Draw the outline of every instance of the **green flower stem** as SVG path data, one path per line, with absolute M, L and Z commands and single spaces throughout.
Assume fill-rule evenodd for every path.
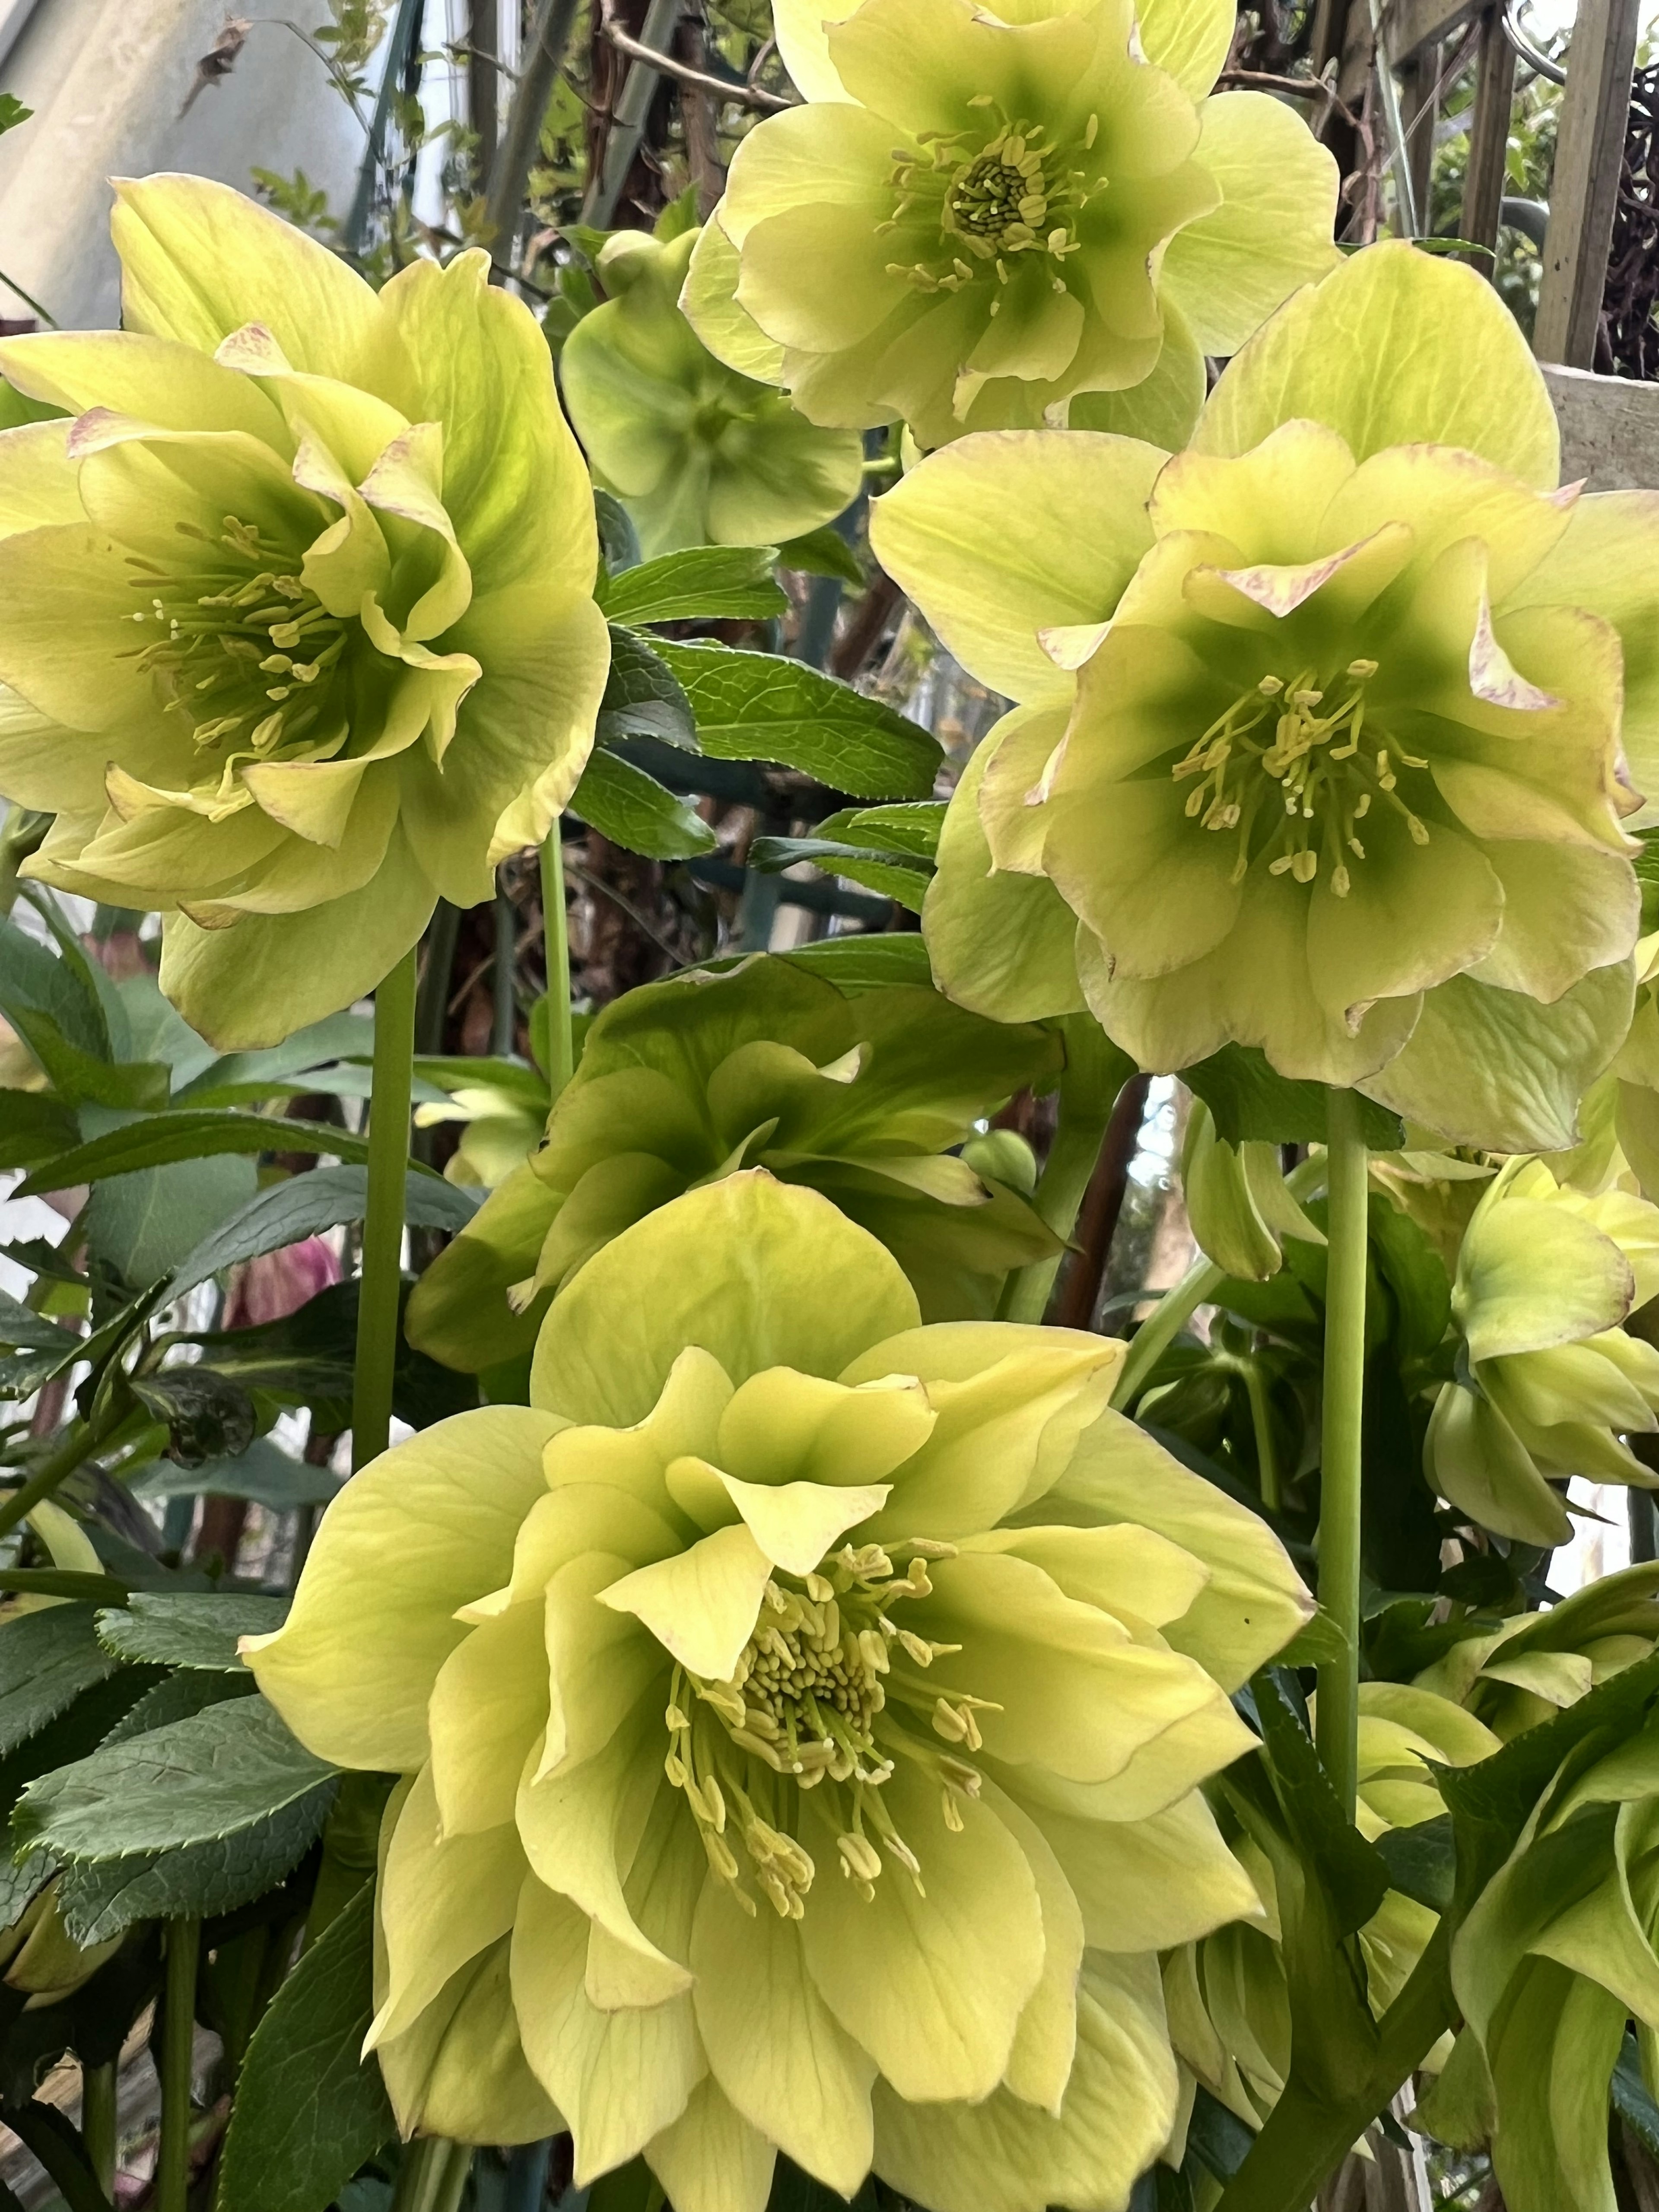
M 1366 1291 L 1368 1165 L 1358 1097 L 1350 1091 L 1333 1091 L 1328 1103 L 1329 1195 L 1320 1519 L 1318 1534 L 1319 1593 L 1322 1607 L 1343 1634 L 1345 1655 L 1318 1669 L 1317 1741 L 1319 1752 L 1350 1820 L 1356 1806 L 1361 1524 L 1361 1458 Z
M 1380 2022 L 1373 2059 L 1363 2079 L 1340 2102 L 1315 2098 L 1297 2081 L 1294 2061 L 1290 2081 L 1218 2203 L 1217 2212 L 1304 2212 L 1353 2145 L 1419 2065 L 1456 2014 L 1448 1975 L 1451 1932 L 1443 1915 L 1412 1975 Z
M 166 1932 L 165 1987 L 161 2069 L 161 2107 L 155 2201 L 157 2212 L 186 2212 L 190 2163 L 195 2001 L 200 1949 L 201 1922 L 191 1917 L 168 1921 Z
M 81 2132 L 85 2150 L 96 2182 L 106 2197 L 112 2199 L 118 2150 L 117 2070 L 114 2061 L 83 2068 Z
M 1058 1124 L 1031 1203 L 1043 1223 L 1062 1240 L 1070 1238 L 1097 1159 L 1116 1096 L 1134 1071 L 1133 1066 L 1089 1018 L 1066 1024 L 1067 1065 L 1060 1084 Z M 1013 1322 L 1040 1323 L 1044 1317 L 1063 1251 L 1012 1273 L 1005 1289 L 998 1317 Z
M 1258 1464 L 1259 1482 L 1263 1505 L 1271 1512 L 1278 1512 L 1281 1503 L 1279 1473 L 1273 1436 L 1271 1414 L 1267 1382 L 1258 1361 L 1249 1358 L 1238 1363 L 1249 1407 Z
M 1158 1359 L 1198 1307 L 1207 1302 L 1225 1279 L 1224 1271 L 1200 1254 L 1185 1278 L 1164 1293 L 1157 1308 L 1135 1334 L 1110 1401 L 1116 1410 L 1128 1411 Z M 1326 1177 L 1327 1165 L 1324 1155 L 1317 1153 L 1303 1162 L 1285 1178 L 1287 1189 L 1299 1200 L 1315 1194 Z
M 548 998 L 549 1077 L 552 1097 L 556 1098 L 572 1079 L 574 1063 L 572 1025 L 569 957 L 560 822 L 556 818 L 542 845 L 540 864 Z
M 416 954 L 411 951 L 385 978 L 376 994 L 367 1205 L 353 1395 L 353 1465 L 358 1468 L 388 1448 L 398 1329 L 405 1182 L 408 1164 L 416 973 Z
M 457 2212 L 471 2168 L 473 2153 L 471 2146 L 430 2136 L 410 2142 L 404 2152 L 389 2212 Z

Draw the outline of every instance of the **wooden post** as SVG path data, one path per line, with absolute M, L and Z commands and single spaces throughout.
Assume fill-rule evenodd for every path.
M 1638 27 L 1639 0 L 1582 0 L 1568 57 L 1534 348 L 1540 360 L 1585 368 L 1592 367 L 1621 171 Z
M 1489 6 L 1480 21 L 1474 97 L 1472 108 L 1468 155 L 1459 228 L 1462 237 L 1476 246 L 1496 249 L 1505 180 L 1508 138 L 1515 93 L 1516 54 L 1504 32 L 1500 3 Z M 1495 263 L 1487 254 L 1469 256 L 1470 263 L 1490 277 L 1495 276 Z

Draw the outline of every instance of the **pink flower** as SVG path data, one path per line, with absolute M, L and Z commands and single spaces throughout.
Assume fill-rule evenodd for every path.
M 228 1329 L 251 1327 L 281 1318 L 298 1310 L 319 1292 L 341 1279 L 342 1271 L 338 1257 L 324 1237 L 312 1237 L 241 1263 L 231 1271 L 228 1291 L 222 1326 Z

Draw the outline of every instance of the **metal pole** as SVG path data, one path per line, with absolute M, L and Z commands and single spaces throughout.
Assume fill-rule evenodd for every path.
M 603 229 L 612 223 L 624 181 L 638 152 L 650 106 L 662 72 L 637 58 L 631 64 L 621 94 L 616 104 L 600 175 L 591 179 L 581 212 L 582 222 Z M 640 43 L 659 53 L 668 52 L 680 15 L 684 0 L 652 0 L 640 34 Z

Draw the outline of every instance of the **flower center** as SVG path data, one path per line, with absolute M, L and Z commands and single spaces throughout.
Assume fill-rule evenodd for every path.
M 1233 702 L 1171 769 L 1176 783 L 1199 779 L 1185 800 L 1185 815 L 1212 832 L 1237 832 L 1238 850 L 1231 880 L 1240 882 L 1254 860 L 1266 859 L 1269 872 L 1310 884 L 1326 864 L 1334 895 L 1344 898 L 1352 887 L 1349 860 L 1364 860 L 1366 848 L 1358 827 L 1376 804 L 1401 816 L 1415 844 L 1427 844 L 1431 830 L 1399 793 L 1400 773 L 1426 771 L 1427 761 L 1366 733 L 1365 684 L 1377 673 L 1375 660 L 1355 659 L 1335 682 L 1322 686 L 1310 668 L 1286 680 L 1269 674 Z
M 959 1694 L 941 1698 L 918 1678 L 939 1657 L 962 1647 L 924 1640 L 889 1617 L 896 1603 L 932 1595 L 926 1559 L 951 1555 L 952 1547 L 914 1539 L 902 1575 L 881 1546 L 845 1547 L 812 1574 L 769 1580 L 757 1625 L 729 1680 L 716 1684 L 676 1668 L 665 1720 L 672 1741 L 665 1771 L 687 1799 L 711 1865 L 752 1912 L 732 1839 L 742 1842 L 752 1880 L 781 1917 L 800 1919 L 817 1868 L 793 1832 L 799 1793 L 823 1788 L 836 1802 L 840 1869 L 868 1900 L 883 1868 L 882 1850 L 900 1862 L 921 1891 L 921 1863 L 897 1831 L 878 1794 L 902 1757 L 921 1761 L 938 1780 L 946 1826 L 961 1829 L 960 1797 L 977 1796 L 981 1777 L 955 1749 L 977 1750 L 981 1743 L 975 1716 L 988 1702 Z M 911 1732 L 910 1716 L 951 1747 L 946 1753 Z
M 147 599 L 131 618 L 154 634 L 136 649 L 141 669 L 160 671 L 168 704 L 190 723 L 198 746 L 207 752 L 233 741 L 234 751 L 222 755 L 228 779 L 237 757 L 276 757 L 289 754 L 316 729 L 346 641 L 346 624 L 327 611 L 299 575 L 282 568 L 276 551 L 253 526 L 228 515 L 216 542 L 186 524 L 179 529 L 213 549 L 213 573 L 183 578 L 134 559 Z
M 1066 289 L 1060 264 L 1080 246 L 1076 220 L 1092 187 L 1059 149 L 1046 143 L 1043 127 L 1000 118 L 994 136 L 975 153 L 968 151 L 970 132 L 917 134 L 918 153 L 896 149 L 891 181 L 900 194 L 890 220 L 878 227 L 878 234 L 896 231 L 918 207 L 936 217 L 940 246 L 911 264 L 890 264 L 886 273 L 903 277 L 925 291 L 955 289 L 992 270 L 1000 284 L 1008 283 L 1010 257 L 1028 252 L 1048 255 L 1054 289 Z M 1097 133 L 1097 118 L 1091 117 L 1080 150 L 1091 149 Z M 974 105 L 991 106 L 990 95 L 982 95 Z

